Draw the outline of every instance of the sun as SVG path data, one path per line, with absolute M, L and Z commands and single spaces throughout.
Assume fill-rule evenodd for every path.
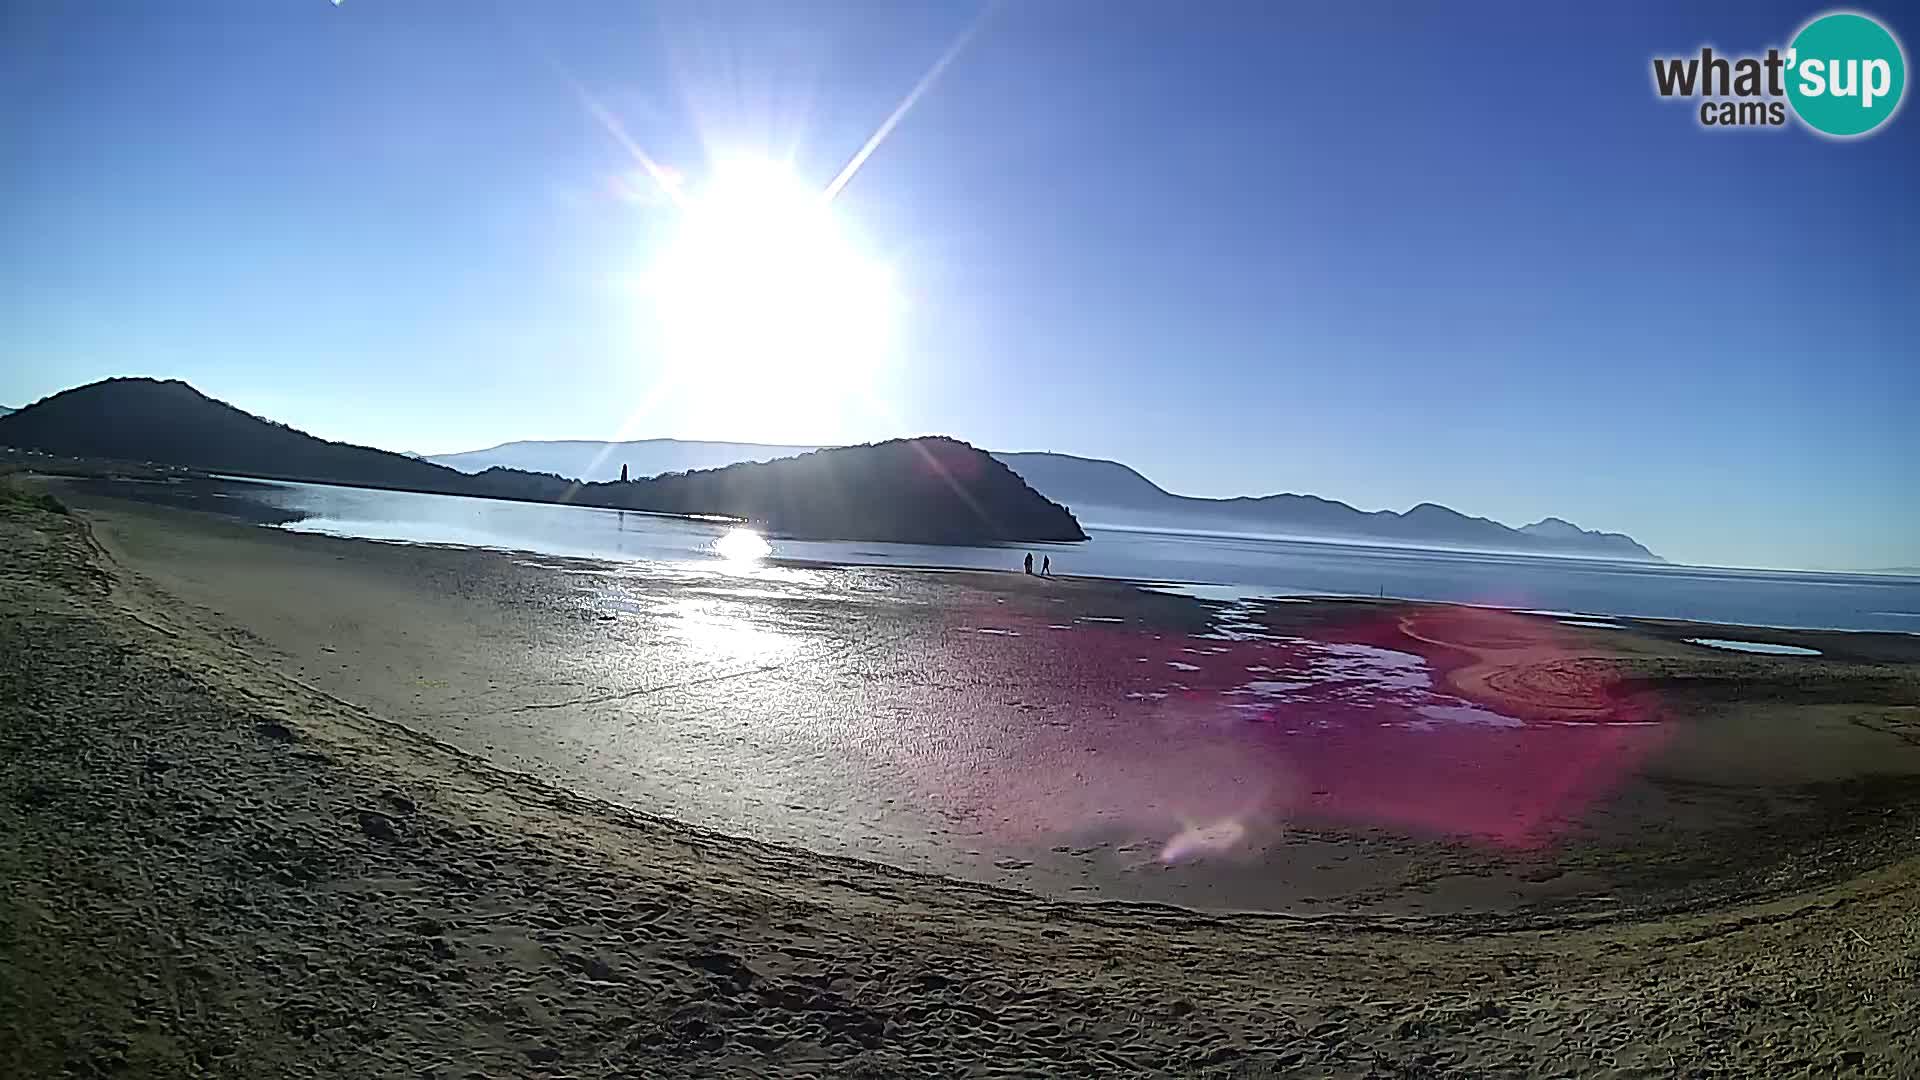
M 675 231 L 651 267 L 650 288 L 666 353 L 682 374 L 717 397 L 729 413 L 748 421 L 765 420 L 764 413 L 827 409 L 866 388 L 886 353 L 896 304 L 888 269 L 859 248 L 819 191 L 807 188 L 791 171 L 771 161 L 737 160 L 722 164 L 703 188 L 685 193 Z

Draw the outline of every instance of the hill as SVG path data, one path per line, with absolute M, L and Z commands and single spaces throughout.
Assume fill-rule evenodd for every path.
M 0 418 L 0 445 L 64 455 L 148 462 L 267 477 L 442 492 L 457 492 L 464 477 L 454 470 L 387 451 L 323 440 L 206 397 L 184 382 L 118 377 L 64 391 Z
M 575 501 L 673 513 L 706 513 L 749 518 L 782 535 L 839 539 L 874 539 L 927 544 L 964 544 L 1010 541 L 1079 541 L 1087 537 L 1067 509 L 1044 498 L 1005 465 L 963 441 L 941 435 L 819 450 L 763 463 L 747 462 L 716 469 L 667 474 L 643 480 L 578 485 Z M 525 476 L 506 470 L 491 470 L 473 478 L 484 483 L 491 476 Z
M 582 484 L 557 475 L 496 467 L 474 475 L 405 455 L 321 439 L 207 397 L 183 382 L 122 377 L 64 391 L 0 419 L 0 445 L 61 455 L 156 463 L 251 476 L 682 514 L 711 514 L 748 519 L 786 536 L 950 544 L 1086 539 L 1070 512 L 1038 495 L 1005 466 L 957 439 L 930 437 L 820 451 L 781 461 L 667 475 L 644 481 Z
M 1048 453 L 995 453 L 996 457 L 1018 472 L 1038 489 L 1070 492 L 1073 500 L 1104 506 L 1146 508 L 1156 506 L 1173 497 L 1131 467 L 1114 461 Z

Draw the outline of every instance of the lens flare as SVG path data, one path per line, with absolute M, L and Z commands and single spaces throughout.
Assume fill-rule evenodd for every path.
M 1246 827 L 1238 820 L 1226 819 L 1212 823 L 1189 825 L 1169 839 L 1159 856 L 1161 862 L 1171 864 L 1230 851 L 1240 844 L 1247 834 Z

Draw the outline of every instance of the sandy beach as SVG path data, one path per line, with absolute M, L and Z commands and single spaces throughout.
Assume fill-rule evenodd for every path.
M 80 497 L 76 516 L 0 508 L 2 708 L 0 1067 L 10 1075 L 696 1076 L 1907 1075 L 1920 1057 L 1911 1017 L 1920 1006 L 1920 639 L 1899 635 L 1751 631 L 1635 620 L 1612 629 L 1508 612 L 1364 601 L 1219 605 L 1109 582 L 808 567 L 728 577 L 287 534 L 176 511 Z M 1735 655 L 1687 643 L 1704 636 L 1817 648 L 1819 657 Z

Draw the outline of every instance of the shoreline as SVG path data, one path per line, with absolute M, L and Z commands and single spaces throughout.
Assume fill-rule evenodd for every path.
M 243 472 L 151 463 L 144 464 L 105 459 L 65 459 L 38 451 L 19 451 L 0 446 L 0 459 L 17 459 L 24 454 L 27 473 L 51 479 L 132 483 L 172 483 L 183 481 L 236 480 L 242 482 L 294 484 L 351 490 L 464 498 L 532 506 L 547 506 L 628 513 L 666 520 L 753 525 L 754 519 L 710 512 L 678 512 L 574 501 L 568 498 L 538 498 L 493 492 L 454 490 L 371 483 L 355 483 L 277 474 Z M 866 542 L 916 544 L 935 546 L 982 546 L 1030 544 L 1069 545 L 1087 542 L 1088 537 L 1075 519 L 1075 526 L 1082 534 L 1079 538 L 1017 539 L 979 539 L 962 542 L 791 534 L 789 538 L 814 542 Z M 35 460 L 35 456 L 68 462 L 64 471 L 40 471 L 60 467 Z M 574 489 L 601 486 L 554 476 Z M 457 476 L 470 479 L 482 475 L 451 470 Z M 548 474 L 525 473 L 531 476 L 552 476 Z M 146 475 L 129 475 L 138 470 Z M 640 478 L 639 483 L 656 478 Z
M 1290 602 L 1351 601 L 1473 608 L 1549 618 L 1559 617 L 1528 608 L 1400 595 L 1324 592 L 1264 592 L 1227 582 L 1064 573 L 1045 575 L 1048 580 L 1079 582 L 1141 590 L 1168 589 L 1202 603 L 1223 604 L 1236 602 L 1208 597 L 1186 590 L 1229 589 L 1246 591 L 1245 600 Z M 1594 611 L 1566 613 L 1567 617 L 1621 620 L 1634 624 L 1658 624 L 1697 630 L 1703 635 L 1716 631 L 1754 631 L 1788 633 L 1898 635 L 1920 637 L 1920 630 L 1909 631 L 1820 626 L 1724 622 Z M 341 531 L 282 530 L 357 542 L 460 551 L 473 551 L 614 566 L 650 561 L 638 557 L 623 558 L 607 555 L 563 555 L 531 548 L 363 537 Z M 771 556 L 756 560 L 761 565 L 800 569 L 869 570 L 921 574 L 1029 576 L 1019 570 L 909 563 L 873 563 Z M 1033 541 L 1030 546 L 1043 547 L 1076 543 L 1061 541 Z M 1017 550 L 1027 545 L 1010 541 L 1003 545 L 983 545 Z M 1798 573 L 1794 571 L 1763 571 L 1771 573 Z M 257 527 L 282 528 L 269 523 Z
M 1200 594 L 1200 590 L 1232 590 L 1246 600 L 1368 600 L 1481 608 L 1525 614 L 1545 614 L 1532 607 L 1371 592 L 1298 592 L 1224 582 L 1120 575 L 1056 573 L 1054 580 L 1108 583 L 1136 589 L 1172 588 L 1205 603 L 1227 602 Z M 254 513 L 219 512 L 217 516 L 292 533 L 400 546 L 493 552 L 558 560 L 627 565 L 648 559 L 607 554 L 561 553 L 533 547 L 361 536 L 345 531 L 283 528 L 302 519 L 298 513 L 256 505 Z M 1708 632 L 1719 630 L 1904 635 L 1920 638 L 1920 630 L 1714 620 L 1596 610 L 1566 616 L 1629 620 L 1635 623 L 1686 625 Z M 763 565 L 799 568 L 842 569 L 865 568 L 936 574 L 1019 574 L 1019 570 L 905 562 L 866 562 L 776 555 L 758 561 Z M 64 486 L 62 481 L 164 484 L 179 478 L 133 479 L 95 472 L 83 474 L 40 474 L 57 488 L 86 497 L 107 497 L 202 513 L 206 509 Z M 1558 560 L 1632 568 L 1642 562 L 1520 552 L 1381 547 L 1383 551 L 1407 554 L 1473 555 L 1548 561 Z M 1662 563 L 1667 569 L 1695 569 L 1787 576 L 1812 573 L 1883 579 L 1896 584 L 1908 583 L 1901 575 L 1881 575 L 1868 571 L 1802 571 L 1765 568 L 1712 567 Z M 712 524 L 743 524 L 726 519 L 582 505 L 580 509 L 639 515 L 666 521 Z M 1016 553 L 1028 547 L 1039 549 L 1066 547 L 1087 541 L 1004 542 L 961 546 L 966 550 L 993 549 Z M 232 475 L 243 482 L 296 483 L 353 490 L 398 491 L 406 495 L 440 493 Z M 1286 542 L 1342 548 L 1355 546 L 1337 538 L 1279 538 Z M 503 497 L 471 496 L 534 506 L 571 504 L 539 503 Z M 188 471 L 186 479 L 221 479 L 223 475 Z M 1182 530 L 1119 529 L 1123 532 L 1166 532 L 1172 535 L 1190 535 Z M 803 542 L 858 543 L 862 540 L 814 541 Z M 1232 537 L 1237 534 L 1190 534 Z
M 699 567 L 506 554 L 475 548 L 385 543 L 226 524 L 193 512 L 82 499 L 104 545 L 162 603 L 217 631 L 230 626 L 292 677 L 501 765 L 603 799 L 706 828 L 1077 902 L 1112 898 L 1212 911 L 1444 915 L 1503 921 L 1691 904 L 1778 891 L 1743 881 L 1759 871 L 1694 851 L 1747 846 L 1761 868 L 1793 857 L 1860 813 L 1850 779 L 1863 768 L 1920 776 L 1920 758 L 1893 737 L 1828 725 L 1800 730 L 1801 673 L 1827 681 L 1819 699 L 1847 715 L 1889 698 L 1879 664 L 1920 662 L 1920 641 L 1817 636 L 1822 658 L 1742 656 L 1682 643 L 1705 625 L 1595 631 L 1491 609 L 1367 598 L 1221 605 L 1116 580 L 863 567 Z M 1333 712 L 1345 730 L 1294 734 L 1288 712 L 1254 724 L 1275 666 L 1324 667 L 1331 695 L 1286 708 Z M 1436 730 L 1393 693 L 1356 709 L 1355 662 L 1392 687 L 1411 669 L 1436 715 L 1466 717 Z M 1828 810 L 1778 836 L 1759 809 L 1782 783 Z M 1211 822 L 1227 822 L 1226 850 L 1192 859 L 1176 854 Z
M 69 524 L 0 511 L 6 537 L 0 629 L 14 659 L 5 675 L 4 904 L 0 950 L 0 1061 L 24 1076 L 70 1068 L 247 1075 L 786 1076 L 940 1076 L 962 1067 L 1038 1076 L 1079 1069 L 1117 1076 L 1484 1075 L 1490 1072 L 1776 1070 L 1785 1062 L 1882 1075 L 1920 1061 L 1920 1036 L 1900 1020 L 1920 1005 L 1912 958 L 1920 953 L 1920 860 L 1910 853 L 1864 875 L 1750 904 L 1601 924 L 1500 931 L 1448 919 L 1306 920 L 1050 901 L 691 829 L 518 777 L 294 683 L 248 638 L 149 602 Z
M 1109 533 L 1253 539 L 1339 550 L 1366 550 L 1391 555 L 1420 555 L 1508 559 L 1545 564 L 1563 563 L 1575 568 L 1612 568 L 1624 571 L 1650 567 L 1674 571 L 1696 571 L 1790 581 L 1808 576 L 1858 579 L 1898 588 L 1915 582 L 1912 576 L 1869 570 L 1802 570 L 1762 567 L 1725 567 L 1538 552 L 1409 547 L 1364 543 L 1336 537 L 1284 537 L 1174 529 L 1145 529 L 1126 526 L 1095 526 Z M 225 478 L 247 483 L 293 483 L 352 491 L 439 494 L 432 492 L 173 469 L 145 478 L 126 477 L 127 465 L 84 462 L 69 471 L 44 474 L 48 480 L 82 483 L 170 484 L 180 480 L 215 481 Z M 1122 574 L 1061 574 L 1057 576 L 1105 580 L 1148 586 L 1158 583 L 1199 588 L 1229 588 L 1264 597 L 1359 597 L 1491 607 L 1526 612 L 1529 606 L 1489 603 L 1480 600 L 1395 594 L 1392 598 L 1373 591 L 1299 591 L 1207 581 Z M 1788 631 L 1818 631 L 1909 634 L 1920 638 L 1920 631 L 1892 626 L 1861 627 L 1774 621 L 1736 621 L 1694 616 L 1631 613 L 1599 609 L 1588 614 L 1611 618 L 1696 622 L 1706 626 Z M 330 531 L 319 534 L 383 542 L 477 546 L 483 550 L 512 551 L 558 558 L 596 558 L 618 562 L 627 560 L 615 554 L 560 554 L 518 545 L 465 545 L 458 541 L 423 541 L 369 537 Z M 870 566 L 933 571 L 979 569 L 938 564 L 783 557 L 768 561 L 793 566 Z M 995 549 L 1016 552 L 1026 547 L 1071 549 L 1084 541 L 1006 541 L 959 546 L 962 550 Z M 630 513 L 661 521 L 725 524 L 732 520 L 706 515 L 679 515 L 597 506 L 580 506 L 585 509 Z M 298 514 L 269 512 L 242 519 L 277 525 L 282 517 L 297 521 Z M 565 506 L 577 504 L 533 502 L 509 497 L 473 496 L 494 501 L 530 506 Z M 859 539 L 788 538 L 800 543 L 859 544 Z

